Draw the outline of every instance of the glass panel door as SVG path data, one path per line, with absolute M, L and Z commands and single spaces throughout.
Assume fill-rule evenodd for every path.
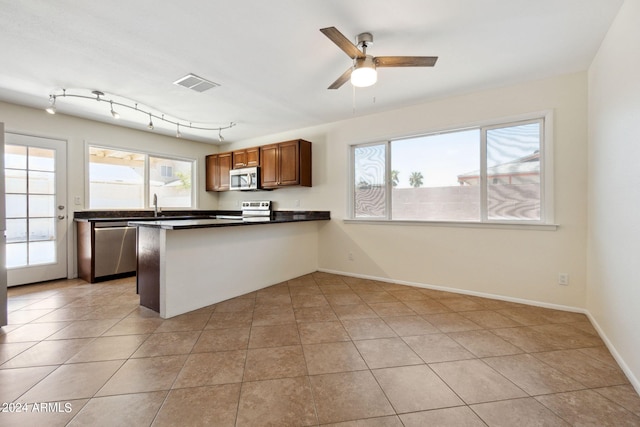
M 67 263 L 66 172 L 66 143 L 62 141 L 7 133 L 5 147 L 6 236 L 6 262 L 8 282 L 9 286 L 55 279 L 67 276 Z

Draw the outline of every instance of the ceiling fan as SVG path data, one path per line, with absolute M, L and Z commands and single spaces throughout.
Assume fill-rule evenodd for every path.
M 335 81 L 327 89 L 338 89 L 350 78 L 352 85 L 359 87 L 365 87 L 373 85 L 377 80 L 376 67 L 430 67 L 434 66 L 438 58 L 434 56 L 423 57 L 421 56 L 381 56 L 375 57 L 367 54 L 367 49 L 373 42 L 373 35 L 367 32 L 359 34 L 356 39 L 357 44 L 354 44 L 348 39 L 338 30 L 334 27 L 319 29 L 326 36 L 348 55 L 354 61 L 354 65 L 348 69 Z

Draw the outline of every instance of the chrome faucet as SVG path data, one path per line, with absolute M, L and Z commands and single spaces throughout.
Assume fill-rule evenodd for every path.
M 153 197 L 154 213 L 154 217 L 157 217 L 158 215 L 158 205 L 157 194 L 154 193 Z

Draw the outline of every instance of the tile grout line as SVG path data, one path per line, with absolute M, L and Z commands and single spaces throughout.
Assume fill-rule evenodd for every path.
M 315 425 L 319 425 L 319 418 L 318 411 L 314 389 L 311 382 L 311 377 L 307 360 L 305 353 L 304 345 L 302 343 L 302 339 L 300 335 L 299 327 L 300 323 L 295 317 L 295 308 L 294 311 L 294 318 L 299 341 L 302 349 L 303 357 L 305 364 L 306 373 L 305 380 L 310 392 L 313 408 L 314 416 L 316 421 Z M 292 298 L 291 291 L 291 285 L 288 285 L 289 289 L 289 294 Z

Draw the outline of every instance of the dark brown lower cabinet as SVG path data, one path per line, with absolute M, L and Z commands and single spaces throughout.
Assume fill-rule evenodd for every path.
M 137 278 L 137 289 L 140 296 L 140 305 L 144 306 L 157 312 L 160 312 L 160 230 L 155 228 L 145 227 L 138 227 L 137 243 L 137 267 L 138 271 Z

